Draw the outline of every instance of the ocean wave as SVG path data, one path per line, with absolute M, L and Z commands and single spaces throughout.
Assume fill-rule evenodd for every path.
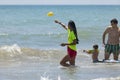
M 6 33 L 0 33 L 0 36 L 8 36 L 8 34 Z
M 31 37 L 40 36 L 53 36 L 53 37 L 57 36 L 62 37 L 60 36 L 65 36 L 66 33 L 61 33 L 57 32 L 59 33 L 48 32 L 46 33 L 16 33 L 10 34 L 4 33 L 0 33 L 0 36 L 25 36 L 23 37 L 27 36 L 25 37 L 30 37 L 33 36 Z
M 59 62 L 67 53 L 66 49 L 52 49 L 54 48 L 48 49 L 40 49 L 25 47 L 21 47 L 17 44 L 12 44 L 14 45 L 5 45 L 0 47 L 0 61 L 27 61 L 25 60 L 30 61 L 34 61 L 34 60 L 38 61 L 57 62 L 55 61 Z M 80 64 L 84 64 L 84 62 L 90 63 L 89 62 L 90 59 L 91 61 L 91 55 L 89 55 L 85 53 L 83 53 L 81 49 L 77 51 L 77 58 L 78 60 L 76 61 L 80 61 L 82 60 L 84 61 Z M 102 59 L 102 58 L 101 54 L 99 57 Z
M 60 55 L 61 56 L 62 56 L 61 53 L 63 53 L 64 55 L 65 51 L 57 50 L 42 50 L 38 49 L 26 48 L 22 48 L 16 44 L 12 44 L 14 45 L 5 45 L 0 47 L 0 60 L 19 60 L 17 59 L 21 60 L 25 59 L 23 60 L 30 59 L 35 59 L 44 60 L 48 60 L 48 61 L 53 59 L 51 58 L 55 59 L 58 59 Z
M 23 54 L 22 53 L 21 48 L 16 44 L 15 44 L 11 46 L 6 45 L 1 47 L 0 48 L 0 59 L 3 60 L 9 60 L 16 56 Z

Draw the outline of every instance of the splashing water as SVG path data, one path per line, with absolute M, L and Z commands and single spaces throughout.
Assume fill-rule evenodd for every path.
M 41 75 L 41 80 L 53 80 L 48 78 L 50 77 L 42 77 Z
M 0 51 L 1 53 L 0 54 L 3 55 L 3 54 L 6 55 L 10 56 L 11 57 L 16 57 L 14 56 L 22 54 L 21 48 L 16 44 L 11 45 L 13 46 L 8 46 L 8 45 L 0 47 Z M 6 53 L 7 53 L 8 54 L 6 54 Z
M 104 78 L 92 79 L 95 80 L 120 80 L 120 77 L 114 77 L 116 78 L 110 77 L 112 78 Z
M 15 53 L 13 54 L 17 53 L 21 54 L 22 53 L 20 47 L 16 44 L 15 44 L 11 46 L 5 46 L 0 48 L 1 50 L 5 50 L 6 52 Z
M 45 77 L 41 76 L 41 79 L 39 80 L 53 80 L 48 77 L 49 76 Z M 61 80 L 60 76 L 59 75 L 57 80 Z

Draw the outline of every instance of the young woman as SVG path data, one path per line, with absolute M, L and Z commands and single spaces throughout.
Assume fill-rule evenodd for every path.
M 74 66 L 75 64 L 75 60 L 77 52 L 76 44 L 78 44 L 79 40 L 78 39 L 76 27 L 74 21 L 70 20 L 68 23 L 68 27 L 64 25 L 64 24 L 57 20 L 55 20 L 55 23 L 57 23 L 61 25 L 62 27 L 68 31 L 68 43 L 62 43 L 61 46 L 67 46 L 67 51 L 68 53 L 60 62 L 61 65 L 64 66 L 68 67 L 72 65 Z M 70 63 L 67 63 L 68 62 Z

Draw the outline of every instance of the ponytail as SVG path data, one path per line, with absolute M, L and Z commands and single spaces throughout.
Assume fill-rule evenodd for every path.
M 77 44 L 79 44 L 79 39 L 78 38 L 77 31 L 74 21 L 70 20 L 68 24 L 68 26 L 69 24 L 71 28 L 72 27 L 74 33 L 77 41 Z

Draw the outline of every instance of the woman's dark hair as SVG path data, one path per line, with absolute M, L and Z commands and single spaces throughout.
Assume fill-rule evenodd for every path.
M 77 35 L 77 31 L 74 21 L 70 20 L 68 23 L 68 25 L 72 28 L 75 35 L 76 36 L 77 44 L 79 44 L 78 36 Z
M 110 21 L 112 24 L 112 22 L 118 24 L 118 20 L 115 18 Z

